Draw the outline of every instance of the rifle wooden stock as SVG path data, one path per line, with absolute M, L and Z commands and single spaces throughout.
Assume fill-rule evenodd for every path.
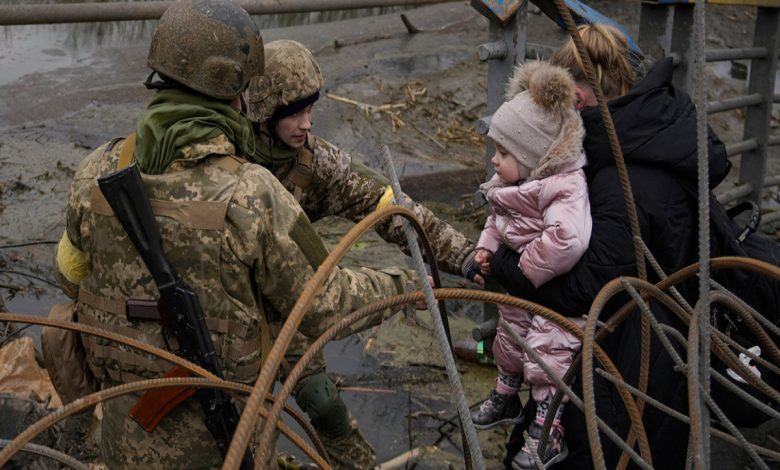
M 150 433 L 154 431 L 160 422 L 165 416 L 182 403 L 194 395 L 196 391 L 194 387 L 171 387 L 146 391 L 130 410 L 129 415 L 145 430 Z M 174 367 L 164 374 L 163 378 L 180 377 L 186 377 L 190 376 L 189 372 L 180 367 Z

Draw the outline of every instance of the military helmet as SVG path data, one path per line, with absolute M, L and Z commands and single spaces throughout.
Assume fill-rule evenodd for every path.
M 302 100 L 308 99 L 317 94 L 324 84 L 324 80 L 319 66 L 311 53 L 305 46 L 298 42 L 290 40 L 276 40 L 267 44 L 265 48 L 265 61 L 266 67 L 264 75 L 253 77 L 245 94 L 248 110 L 247 114 L 250 120 L 257 122 L 263 122 L 271 118 L 277 110 Z
M 167 77 L 206 95 L 223 100 L 231 100 L 240 95 L 251 78 L 263 73 L 264 52 L 262 39 L 258 28 L 246 11 L 230 0 L 180 0 L 165 11 L 159 21 L 152 39 L 146 64 L 163 77 Z

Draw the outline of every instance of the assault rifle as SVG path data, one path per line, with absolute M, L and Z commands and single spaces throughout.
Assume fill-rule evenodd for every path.
M 164 335 L 170 334 L 177 339 L 179 349 L 174 353 L 209 371 L 219 378 L 223 378 L 223 372 L 207 327 L 197 295 L 189 285 L 178 276 L 166 258 L 163 250 L 160 229 L 154 217 L 137 165 L 133 165 L 97 180 L 99 188 L 149 270 L 160 293 L 161 321 L 164 326 Z M 227 452 L 240 417 L 235 406 L 223 390 L 198 388 L 195 394 L 204 412 L 206 426 L 214 438 L 223 457 Z M 241 465 L 242 470 L 254 469 L 253 455 L 247 450 Z

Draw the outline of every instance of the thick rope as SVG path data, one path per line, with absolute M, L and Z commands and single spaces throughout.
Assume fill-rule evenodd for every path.
M 607 133 L 617 169 L 626 204 L 631 231 L 633 237 L 641 237 L 635 203 L 627 170 L 612 118 L 588 52 L 583 43 L 576 26 L 571 13 L 562 0 L 555 0 L 556 6 L 567 27 L 575 46 L 584 70 L 596 98 L 603 122 Z M 640 246 L 634 242 L 634 248 L 638 274 L 640 278 L 646 279 L 646 269 Z

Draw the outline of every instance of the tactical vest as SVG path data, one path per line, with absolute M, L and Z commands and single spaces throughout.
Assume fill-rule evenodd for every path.
M 180 277 L 192 287 L 197 294 L 218 355 L 222 360 L 226 379 L 247 382 L 255 379 L 262 364 L 263 352 L 270 344 L 270 336 L 262 306 L 258 304 L 248 267 L 230 253 L 223 244 L 225 219 L 229 204 L 246 165 L 244 161 L 232 156 L 209 156 L 178 170 L 158 175 L 143 175 L 144 184 L 161 232 L 166 256 Z M 82 246 L 90 260 L 91 272 L 81 283 L 77 313 L 79 322 L 108 329 L 166 349 L 160 323 L 153 321 L 128 321 L 125 315 L 127 299 L 157 300 L 159 296 L 151 275 L 119 223 L 95 182 L 83 223 L 89 225 Z M 89 365 L 97 376 L 124 383 L 141 379 L 159 377 L 172 366 L 159 358 L 100 338 L 83 335 Z M 118 150 L 109 148 L 98 162 L 100 175 L 111 173 L 117 168 Z M 176 348 L 175 339 L 169 338 L 171 350 Z
M 294 165 L 285 180 L 293 185 L 292 193 L 296 201 L 300 203 L 304 192 L 311 184 L 314 174 L 314 164 L 313 137 L 308 133 L 304 146 L 299 149 Z

